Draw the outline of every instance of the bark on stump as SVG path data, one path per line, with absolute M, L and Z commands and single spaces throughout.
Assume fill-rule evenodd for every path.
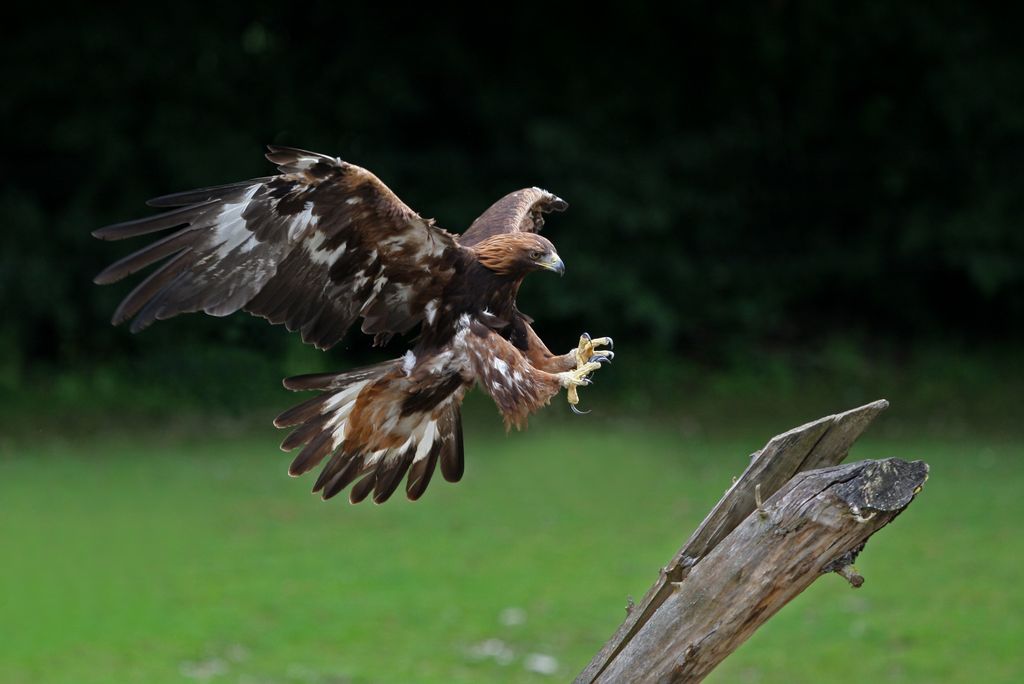
M 828 416 L 775 437 L 751 458 L 751 463 L 665 568 L 641 602 L 631 608 L 626 620 L 576 680 L 577 684 L 596 682 L 698 682 L 778 610 L 825 572 L 838 572 L 857 588 L 864 582 L 851 565 L 869 537 L 906 509 L 927 478 L 928 464 L 891 459 L 841 465 L 854 441 L 889 403 L 882 400 L 836 415 Z

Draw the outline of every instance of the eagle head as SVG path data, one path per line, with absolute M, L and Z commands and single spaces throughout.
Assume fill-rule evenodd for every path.
M 547 270 L 563 275 L 565 271 L 565 265 L 557 253 L 553 244 L 545 238 L 533 233 L 515 232 L 495 235 L 475 245 L 473 249 L 479 262 L 486 268 L 500 275 L 519 276 L 532 271 Z

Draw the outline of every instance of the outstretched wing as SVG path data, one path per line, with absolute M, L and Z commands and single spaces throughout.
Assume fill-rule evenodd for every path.
M 470 247 L 494 235 L 516 232 L 530 232 L 539 233 L 544 223 L 543 214 L 553 211 L 561 212 L 568 208 L 568 204 L 560 198 L 547 191 L 535 187 L 519 190 L 509 194 L 496 202 L 474 221 L 469 228 L 457 238 L 460 245 L 464 247 Z
M 325 349 L 337 343 L 358 317 L 363 319 L 361 329 L 383 342 L 393 334 L 406 332 L 420 322 L 451 276 L 458 246 L 453 236 L 415 213 L 369 171 L 332 157 L 291 148 L 270 146 L 267 158 L 278 166 L 279 175 L 160 197 L 148 203 L 156 207 L 180 207 L 152 217 L 105 227 L 92 233 L 100 239 L 117 240 L 176 228 L 171 234 L 110 266 L 96 277 L 97 284 L 112 283 L 162 260 L 166 261 L 127 296 L 113 315 L 114 325 L 132 318 L 131 329 L 135 333 L 155 321 L 195 310 L 222 317 L 241 309 L 301 332 L 303 340 Z

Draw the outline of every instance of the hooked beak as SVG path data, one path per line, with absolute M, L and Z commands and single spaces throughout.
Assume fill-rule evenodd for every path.
M 543 268 L 552 271 L 560 275 L 564 275 L 565 271 L 565 264 L 557 254 L 553 252 L 538 264 Z

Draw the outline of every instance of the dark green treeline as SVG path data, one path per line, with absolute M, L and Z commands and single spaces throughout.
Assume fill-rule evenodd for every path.
M 308 5 L 256 2 L 242 8 L 183 8 L 133 15 L 40 15 L 17 22 L 5 37 L 4 94 L 0 106 L 5 138 L 0 206 L 6 226 L 0 260 L 0 348 L 9 364 L 71 366 L 117 356 L 164 353 L 184 345 L 231 344 L 271 356 L 285 353 L 284 334 L 240 315 L 222 322 L 188 316 L 133 338 L 106 321 L 128 286 L 96 288 L 90 278 L 105 264 L 141 244 L 101 244 L 88 236 L 99 225 L 144 215 L 148 196 L 267 174 L 261 146 L 271 141 L 323 151 L 371 168 L 412 207 L 456 233 L 503 193 L 528 185 L 544 186 L 569 200 L 570 211 L 549 221 L 549 232 L 570 268 L 567 277 L 529 282 L 522 304 L 558 344 L 568 344 L 584 326 L 672 353 L 684 349 L 705 353 L 757 344 L 790 345 L 832 336 L 909 340 L 1004 341 L 1021 333 L 1024 316 L 1024 57 L 1019 34 L 1024 15 L 998 15 L 966 3 L 756 3 L 675 10 L 627 6 L 587 17 L 519 7 L 499 22 L 488 13 L 399 17 L 383 3 Z

